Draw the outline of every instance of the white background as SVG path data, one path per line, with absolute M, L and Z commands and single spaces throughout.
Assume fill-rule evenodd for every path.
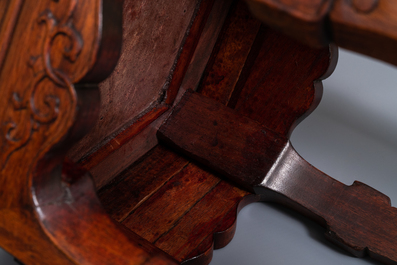
M 306 120 L 301 123 L 292 135 L 292 143 L 296 150 L 307 160 L 322 171 L 350 186 L 356 180 L 363 182 L 388 195 L 394 203 L 397 203 L 397 82 L 397 68 L 341 50 L 338 65 L 333 75 L 324 82 L 324 95 L 319 107 Z M 247 264 L 286 265 L 291 264 L 320 265 L 361 265 L 380 264 L 372 260 L 355 258 L 325 240 L 323 234 L 325 230 L 316 224 L 287 209 L 272 204 L 256 203 L 245 207 L 239 214 L 236 236 L 228 246 L 220 250 L 216 250 L 211 265 L 240 265 Z M 15 265 L 12 258 L 0 250 L 0 265 Z

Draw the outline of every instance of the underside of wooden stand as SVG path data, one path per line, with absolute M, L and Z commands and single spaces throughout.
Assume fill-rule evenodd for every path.
M 197 164 L 193 161 L 163 146 L 156 145 L 151 150 L 116 176 L 107 185 L 100 184 L 99 197 L 108 213 L 118 222 L 183 263 L 206 264 L 211 260 L 212 250 L 226 245 L 233 238 L 238 210 L 245 205 L 259 200 L 258 196 L 238 188 Z M 322 92 L 320 78 L 326 74 L 331 60 L 329 49 L 310 49 L 288 38 L 279 35 L 263 26 L 250 16 L 243 3 L 233 5 L 226 18 L 210 58 L 198 79 L 195 71 L 200 65 L 202 58 L 193 57 L 183 81 L 181 89 L 193 88 L 201 94 L 212 98 L 262 123 L 266 124 L 278 132 L 288 137 L 296 124 L 313 110 L 318 103 Z M 272 103 L 275 98 L 284 98 L 287 105 L 280 105 Z M 190 85 L 191 80 L 196 80 L 200 83 Z
M 269 168 L 280 166 L 280 160 L 292 149 L 284 148 L 294 128 L 318 106 L 322 95 L 322 80 L 333 71 L 337 58 L 336 48 L 325 43 L 325 48 L 311 48 L 272 30 L 253 17 L 243 1 L 219 0 L 183 0 L 177 1 L 115 0 L 44 0 L 32 1 L 8 0 L 0 3 L 0 116 L 2 124 L 0 172 L 0 246 L 26 264 L 60 265 L 67 264 L 117 265 L 136 264 L 209 264 L 214 249 L 223 247 L 231 241 L 235 231 L 238 212 L 244 205 L 266 199 L 256 188 L 268 188 L 263 176 L 258 176 L 255 183 L 226 171 L 234 167 L 248 175 L 269 162 Z M 368 202 L 361 208 L 382 206 L 391 215 L 395 215 L 395 209 L 390 207 L 387 197 L 360 183 L 355 183 L 352 188 L 329 182 L 327 177 L 323 189 L 327 183 L 352 192 L 344 199 Z M 288 200 L 302 201 L 307 193 L 298 191 L 280 195 L 292 195 L 278 201 L 326 225 L 327 221 L 314 210 L 325 210 L 315 203 L 298 206 Z M 386 258 L 394 250 L 394 246 L 375 253 L 359 245 L 346 244 L 345 248 L 357 255 L 371 254 L 387 264 L 394 264 Z M 223 148 L 230 148 L 234 143 L 240 155 L 235 164 L 230 152 L 209 161 L 203 161 Z M 248 129 L 219 140 L 215 128 L 223 122 L 224 130 L 235 131 L 243 123 Z M 199 119 L 212 119 L 204 126 L 189 115 L 200 109 Z M 268 0 L 246 1 L 265 10 Z M 258 150 L 250 147 L 271 141 L 271 147 Z M 343 244 L 347 240 L 332 233 L 329 238 Z M 188 148 L 192 142 L 203 144 L 206 148 Z M 224 117 L 221 121 L 210 118 L 214 114 Z M 363 190 L 368 196 L 361 201 Z

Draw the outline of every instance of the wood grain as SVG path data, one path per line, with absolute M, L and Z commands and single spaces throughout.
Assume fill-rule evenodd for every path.
M 233 2 L 228 0 L 220 0 L 215 2 L 204 27 L 196 48 L 193 55 L 185 76 L 182 82 L 176 99 L 174 105 L 178 102 L 180 98 L 184 93 L 187 89 L 191 89 L 196 90 L 199 86 L 202 76 L 207 64 L 211 57 L 213 49 L 219 38 L 219 34 L 224 26 L 225 20 L 229 13 L 230 8 Z
M 156 147 L 146 156 L 114 179 L 115 182 L 103 187 L 100 193 L 100 198 L 109 213 L 136 233 L 142 236 L 181 262 L 188 264 L 208 264 L 212 255 L 212 249 L 225 246 L 233 238 L 238 210 L 245 205 L 259 199 L 251 193 L 237 188 L 195 165 L 182 163 L 167 149 Z M 302 107 L 317 103 L 316 89 L 322 90 L 320 81 L 315 87 L 312 82 L 325 74 L 330 63 L 329 49 L 315 50 L 303 46 L 264 27 L 251 17 L 243 3 L 233 3 L 225 20 L 209 62 L 204 70 L 202 59 L 194 55 L 183 82 L 181 92 L 190 86 L 195 87 L 198 91 L 232 107 L 251 103 L 260 111 L 264 111 L 265 105 L 256 104 L 255 92 L 262 97 L 270 93 L 270 97 L 277 97 L 277 92 L 286 94 L 288 101 L 295 98 L 294 90 L 309 92 L 311 101 Z M 300 77 L 300 81 L 293 87 L 294 81 L 283 80 L 282 75 L 289 75 L 289 69 L 298 73 L 293 77 Z M 272 70 L 278 59 L 286 63 L 283 74 Z M 269 86 L 265 83 L 258 83 L 256 87 L 253 80 L 265 72 Z M 143 177 L 137 170 L 144 172 L 147 178 L 160 180 L 144 182 Z M 285 59 L 291 54 L 303 67 L 297 67 L 295 61 Z M 204 48 L 206 43 L 200 40 L 196 49 Z M 192 80 L 198 80 L 203 70 L 202 81 L 195 85 Z M 206 184 L 199 182 L 200 177 L 205 176 Z M 269 63 L 262 63 L 268 57 L 272 58 Z M 295 114 L 297 118 L 305 113 L 303 111 Z M 186 193 L 195 194 L 195 196 L 186 198 Z M 304 97 L 295 100 L 300 102 L 308 99 Z M 282 113 L 287 117 L 291 108 Z M 291 49 L 284 59 L 285 49 Z M 203 36 L 208 36 L 204 27 Z M 305 63 L 305 58 L 309 58 L 309 62 Z M 285 140 L 289 130 L 284 130 L 286 135 Z M 202 69 L 195 73 L 194 69 Z M 241 107 L 241 111 L 245 111 L 245 107 Z M 113 161 L 117 161 L 116 153 Z M 176 167 L 172 164 L 175 159 Z M 273 42 L 280 42 L 276 46 Z M 242 93 L 247 96 L 241 98 Z M 163 177 L 160 172 L 165 171 Z
M 333 179 L 312 166 L 299 156 L 291 146 L 287 145 L 277 164 L 275 165 L 276 169 L 273 174 L 266 178 L 257 192 L 267 195 L 268 200 L 279 202 L 303 213 L 314 219 L 327 228 L 326 237 L 341 247 L 358 257 L 369 256 L 385 264 L 397 264 L 396 246 L 397 230 L 396 224 L 397 216 L 397 209 L 391 206 L 390 199 L 380 192 L 356 180 L 351 186 L 347 186 Z
M 148 153 L 144 163 L 140 161 L 135 165 L 133 165 L 117 176 L 118 180 L 114 180 L 111 184 L 99 191 L 99 198 L 106 198 L 103 202 L 104 207 L 108 212 L 116 221 L 121 222 L 125 220 L 130 214 L 134 210 L 172 178 L 176 174 L 180 172 L 189 162 L 185 159 L 172 152 L 171 152 L 160 146 Z M 118 197 L 113 195 L 118 193 Z
M 163 147 L 157 147 L 141 161 L 120 176 L 125 178 L 100 191 L 99 195 L 111 216 L 142 237 L 181 261 L 193 264 L 206 264 L 211 260 L 214 234 L 221 233 L 215 241 L 217 248 L 225 246 L 233 237 L 236 217 L 238 210 L 245 204 L 259 199 L 248 195 L 248 193 L 225 183 L 218 187 L 221 180 L 208 172 L 204 171 L 173 152 Z M 222 200 L 212 200 L 215 195 L 220 196 L 218 190 L 224 195 Z M 180 229 L 188 225 L 190 229 Z M 195 233 L 191 233 L 191 229 L 196 229 Z M 153 176 L 151 181 L 146 176 Z
M 311 45 L 317 48 L 327 46 L 330 40 L 330 35 L 326 32 L 327 22 L 327 16 L 332 6 L 333 0 L 252 0 L 246 0 L 253 14 L 262 21 L 278 30 L 303 42 Z
M 254 192 L 253 187 L 260 184 L 273 165 L 287 142 L 287 138 L 274 133 L 265 127 L 261 127 L 258 123 L 241 115 L 236 115 L 235 111 L 211 100 L 191 92 L 187 92 L 164 125 L 158 130 L 158 136 L 161 141 L 185 154 L 204 165 L 210 168 L 216 167 L 217 171 L 250 192 Z
M 197 202 L 201 200 L 220 180 L 212 175 L 202 171 L 192 164 L 190 164 L 176 175 L 146 201 L 137 208 L 128 218 L 123 221 L 124 225 L 136 232 L 141 236 L 151 242 L 154 242 L 165 233 L 172 229 L 180 218 L 190 211 Z M 176 202 L 172 203 L 176 198 L 180 202 L 178 207 L 174 207 Z M 174 245 L 176 245 L 176 238 L 173 238 Z
M 246 0 L 253 14 L 267 24 L 284 33 L 314 47 L 323 47 L 331 43 L 335 43 L 339 46 L 345 48 L 379 59 L 392 64 L 397 65 L 397 56 L 394 50 L 397 43 L 397 17 L 395 16 L 397 5 L 395 1 L 377 0 L 364 0 L 360 1 L 356 0 L 349 1 L 341 0 L 312 1 L 306 0 Z
M 334 4 L 334 8 L 330 14 L 330 18 L 332 25 L 332 31 L 333 39 L 339 46 L 379 59 L 392 64 L 397 65 L 397 56 L 395 50 L 397 43 L 397 19 L 396 15 L 397 9 L 397 3 L 393 1 L 380 1 L 376 0 L 356 1 L 352 1 L 350 4 L 344 1 L 337 0 Z
M 300 45 L 292 41 L 286 37 L 266 28 L 260 44 L 260 50 L 252 66 L 248 76 L 243 84 L 237 84 L 242 87 L 241 92 L 235 103 L 235 108 L 240 113 L 252 119 L 257 121 L 276 132 L 289 137 L 293 129 L 318 106 L 322 96 L 322 84 L 321 80 L 327 77 L 332 72 L 336 65 L 337 57 L 337 52 L 331 46 L 323 49 L 311 49 L 304 45 Z
M 196 248 L 209 237 L 212 243 L 214 241 L 213 237 L 216 231 L 224 231 L 222 228 L 224 222 L 235 220 L 237 213 L 237 206 L 246 194 L 245 192 L 225 182 L 220 182 L 208 193 L 185 215 L 180 219 L 173 229 L 164 234 L 155 241 L 155 245 L 180 260 L 188 260 L 194 257 L 195 253 L 192 256 L 191 250 Z M 227 241 L 222 243 L 218 242 L 218 247 L 222 247 L 229 242 Z M 197 216 L 201 216 L 199 224 L 197 221 Z M 232 216 L 228 216 L 229 211 L 233 212 Z M 228 229 L 234 223 L 228 223 Z
M 235 2 L 231 8 L 231 12 L 236 12 L 235 16 L 229 16 L 221 33 L 220 32 L 219 40 L 213 50 L 210 61 L 208 62 L 206 70 L 198 90 L 202 94 L 217 100 L 217 101 L 225 104 L 229 102 L 237 82 L 239 80 L 241 72 L 245 64 L 254 42 L 259 31 L 260 25 L 259 21 L 249 16 L 248 10 L 243 6 L 244 2 Z M 241 10 L 239 13 L 234 10 Z
M 132 212 L 127 212 L 128 216 L 123 223 L 137 233 L 142 235 L 151 242 L 156 243 L 160 235 L 164 235 L 158 246 L 173 256 L 178 260 L 187 264 L 207 264 L 211 260 L 213 247 L 223 247 L 230 241 L 233 236 L 235 229 L 237 213 L 240 208 L 247 203 L 259 199 L 251 196 L 248 192 L 237 189 L 239 192 L 229 184 L 222 184 L 222 193 L 226 199 L 215 202 L 201 202 L 219 183 L 220 179 L 194 165 L 190 164 L 185 167 L 183 176 L 182 171 L 167 181 L 158 190 L 159 184 L 149 185 L 156 191 L 147 196 L 139 196 L 141 200 L 137 202 L 131 196 L 131 204 L 137 205 Z M 127 185 L 129 180 L 137 177 L 135 168 L 144 168 L 147 175 L 156 174 L 163 165 L 155 163 L 156 159 L 150 157 L 158 152 L 158 146 L 154 152 L 129 170 L 131 177 L 119 182 L 105 193 L 100 193 L 101 198 L 110 213 L 115 212 L 111 209 L 117 206 L 119 199 L 116 190 Z M 224 48 L 234 47 L 246 37 L 242 34 L 232 35 L 233 30 L 246 27 L 246 22 L 252 21 L 252 17 L 240 15 L 249 13 L 245 10 L 240 8 L 233 8 L 229 13 L 221 34 L 228 34 L 235 37 L 225 44 Z M 234 89 L 233 85 L 218 87 L 214 85 L 207 88 L 201 88 L 200 91 L 220 90 L 225 97 L 217 99 L 226 102 Z M 178 232 L 179 223 L 191 226 L 201 232 L 194 237 L 189 237 L 189 229 Z M 164 162 L 171 163 L 174 159 L 174 155 L 169 159 L 163 152 Z M 204 220 L 199 211 L 206 211 L 211 214 Z M 231 23 L 236 20 L 234 16 L 240 19 L 241 24 L 235 23 L 236 27 L 230 27 Z M 233 60 L 232 56 L 228 57 L 218 56 L 216 60 Z M 183 236 L 176 245 L 174 235 Z M 188 193 L 194 193 L 199 192 L 195 198 L 190 196 L 186 197 Z M 165 209 L 160 214 L 152 209 Z M 250 46 L 246 45 L 243 49 L 248 49 L 245 54 L 249 53 Z M 203 176 L 206 181 L 202 184 L 199 176 Z M 240 69 L 244 65 L 236 64 L 236 69 Z M 202 58 L 193 57 L 201 64 Z M 182 183 L 174 187 L 175 182 Z M 207 71 L 211 71 L 211 67 L 207 67 Z M 185 181 L 190 185 L 182 185 Z M 136 186 L 137 190 L 141 190 L 140 186 Z M 111 199 L 113 203 L 107 204 Z M 233 75 L 225 71 L 229 76 Z M 166 195 L 172 192 L 172 196 Z M 147 229 L 148 225 L 152 229 Z M 188 239 L 192 239 L 189 244 Z M 192 74 L 196 76 L 197 72 Z M 168 167 L 172 167 L 170 163 Z M 224 209 L 219 211 L 216 209 Z
M 0 74 L 0 119 L 5 122 L 1 139 L 0 184 L 4 193 L 0 193 L 0 235 L 3 247 L 27 264 L 144 264 L 209 263 L 213 248 L 223 247 L 230 241 L 235 231 L 237 213 L 244 205 L 259 200 L 258 196 L 236 187 L 185 158 L 163 147 L 156 146 L 155 132 L 179 92 L 191 86 L 246 115 L 260 121 L 265 108 L 274 108 L 271 104 L 263 106 L 256 101 L 278 99 L 276 91 L 289 95 L 284 98 L 299 107 L 286 109 L 280 116 L 294 115 L 281 129 L 269 122 L 274 130 L 284 131 L 282 139 L 288 138 L 288 127 L 311 110 L 319 98 L 312 81 L 323 75 L 329 65 L 329 49 L 313 50 L 302 46 L 263 27 L 250 16 L 243 3 L 211 0 L 174 2 L 126 1 L 63 1 L 42 0 L 34 2 L 24 1 L 14 32 L 10 34 L 7 58 Z M 65 157 L 66 151 L 96 123 L 94 130 Z M 74 164 L 77 159 L 94 173 L 94 184 L 87 172 Z M 97 88 L 97 84 L 109 75 L 115 66 L 115 72 Z M 271 70 L 282 62 L 285 66 L 277 71 Z M 266 82 L 254 82 L 262 74 Z M 299 93 L 308 92 L 309 97 L 299 97 Z M 100 200 L 96 196 L 96 189 L 100 188 Z M 282 75 L 293 80 L 285 83 Z M 265 86 L 270 83 L 273 90 Z
M 0 235 L 1 247 L 16 257 L 25 264 L 154 264 L 175 264 L 173 259 L 157 249 L 144 249 L 133 239 L 125 234 L 119 227 L 104 211 L 95 194 L 95 190 L 89 175 L 71 163 L 64 163 L 67 149 L 92 126 L 98 115 L 99 95 L 96 84 L 108 75 L 117 61 L 121 44 L 121 1 L 63 1 L 41 0 L 37 1 L 24 1 L 17 20 L 5 21 L 3 25 L 16 23 L 8 45 L 6 58 L 2 65 L 0 76 L 0 118 L 2 122 L 0 138 Z
M 88 152 L 84 152 L 82 142 L 69 153 L 69 158 L 76 161 L 83 167 L 91 171 L 97 187 L 101 188 L 137 159 L 156 146 L 155 129 L 167 115 L 166 111 L 179 90 L 183 90 L 183 86 L 189 84 L 198 84 L 217 38 L 220 29 L 230 6 L 230 1 L 226 0 L 219 1 L 205 0 L 197 4 L 187 28 L 167 78 L 162 88 L 163 94 L 146 109 L 137 116 L 132 118 L 114 133 L 107 136 L 98 144 L 92 143 Z M 146 59 L 148 64 L 159 64 L 153 56 Z M 114 102 L 109 100 L 109 115 L 119 116 L 112 112 L 111 106 Z M 126 45 L 135 40 L 130 34 Z M 96 138 L 95 130 L 103 130 L 99 125 L 92 133 Z M 185 72 L 189 72 L 189 78 L 185 78 Z M 125 90 L 132 89 L 127 83 Z M 183 79 L 182 89 L 179 84 Z M 153 74 L 152 79 L 159 78 Z M 130 49 L 122 52 L 129 53 Z M 154 36 L 145 36 L 149 39 Z M 114 77 L 118 80 L 120 75 Z M 111 90 L 116 89 L 114 86 Z
M 116 135 L 121 133 L 135 121 L 140 118 L 143 112 L 148 112 L 162 102 L 169 78 L 184 38 L 193 17 L 195 10 L 201 1 L 181 1 L 175 2 L 169 1 L 125 0 L 123 7 L 123 45 L 120 58 L 114 71 L 110 77 L 100 84 L 101 98 L 101 108 L 99 116 L 94 128 L 69 152 L 69 157 L 75 161 L 96 151 Z
M 23 0 L 5 0 L 0 2 L 0 70 L 2 69 L 2 65 L 10 43 L 12 36 L 13 31 L 20 12 Z
M 297 154 L 285 136 L 276 133 L 267 128 L 208 98 L 190 92 L 185 95 L 165 124 L 160 129 L 158 135 L 163 142 L 171 146 L 195 160 L 221 174 L 238 185 L 261 196 L 261 200 L 281 203 L 312 218 L 327 228 L 326 236 L 331 240 L 356 256 L 362 257 L 368 255 L 386 264 L 397 264 L 396 248 L 397 228 L 395 224 L 397 217 L 397 209 L 391 206 L 390 200 L 387 196 L 364 184 L 356 181 L 351 186 L 347 186 L 333 179 L 312 166 Z

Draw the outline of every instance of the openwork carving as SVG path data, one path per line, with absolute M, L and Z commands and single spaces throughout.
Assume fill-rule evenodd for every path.
M 66 89 L 70 97 L 72 107 L 76 107 L 76 100 L 74 87 L 69 77 L 59 69 L 53 67 L 51 57 L 54 42 L 57 38 L 61 37 L 66 39 L 65 46 L 62 52 L 63 57 L 72 62 L 76 61 L 82 49 L 83 43 L 82 39 L 80 35 L 73 26 L 72 19 L 78 0 L 71 0 L 65 17 L 61 22 L 56 18 L 51 10 L 45 10 L 37 20 L 37 24 L 45 26 L 46 34 L 43 40 L 40 56 L 31 56 L 28 60 L 28 64 L 32 70 L 34 77 L 30 86 L 21 93 L 15 91 L 12 95 L 11 100 L 13 107 L 13 112 L 12 116 L 4 126 L 5 145 L 3 145 L 2 156 L 3 165 L 0 164 L 0 170 L 4 167 L 12 153 L 26 145 L 32 137 L 33 133 L 39 129 L 41 125 L 49 124 L 55 121 L 59 115 L 60 99 L 55 92 L 44 88 L 44 83 L 49 81 L 52 83 L 51 88 Z M 53 0 L 56 4 L 60 1 Z

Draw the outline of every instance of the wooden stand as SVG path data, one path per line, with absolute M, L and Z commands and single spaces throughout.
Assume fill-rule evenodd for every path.
M 264 194 L 256 190 L 257 184 L 263 183 L 262 176 L 254 175 L 265 165 L 271 170 L 277 162 L 294 127 L 315 109 L 322 95 L 321 80 L 331 73 L 336 63 L 335 47 L 310 48 L 270 29 L 251 16 L 244 2 L 224 0 L 178 1 L 116 0 L 46 0 L 34 1 L 8 0 L 0 3 L 0 120 L 2 125 L 0 168 L 0 246 L 26 264 L 185 264 L 209 264 L 214 249 L 223 247 L 233 238 L 238 210 L 250 203 L 265 199 Z M 188 157 L 158 142 L 158 136 L 168 143 L 175 135 L 191 144 L 203 142 L 227 151 L 216 159 L 206 152 L 211 148 L 180 148 L 193 157 Z M 177 117 L 195 106 L 205 120 L 214 126 L 231 123 L 237 134 L 218 138 L 217 133 L 193 119 Z M 328 219 L 314 211 L 318 208 L 310 200 L 296 209 L 325 224 Z M 272 147 L 246 152 L 243 138 L 256 146 L 271 140 Z M 394 256 L 371 250 L 376 258 L 393 265 Z M 201 100 L 193 101 L 181 97 L 189 90 L 195 90 Z M 207 105 L 208 113 L 203 110 L 202 96 L 218 101 Z M 267 128 L 251 132 L 253 137 L 237 127 L 247 128 Z M 362 254 L 363 249 L 347 244 L 357 254 Z M 387 198 L 373 191 L 380 204 Z M 238 172 L 250 172 L 250 176 L 240 179 Z M 232 171 L 226 174 L 223 166 L 233 166 Z M 372 190 L 361 184 L 355 184 L 358 189 Z M 238 154 L 233 153 L 234 143 L 238 148 Z M 158 135 L 159 127 L 168 119 Z M 168 126 L 174 120 L 176 128 Z M 203 140 L 210 135 L 210 143 Z

